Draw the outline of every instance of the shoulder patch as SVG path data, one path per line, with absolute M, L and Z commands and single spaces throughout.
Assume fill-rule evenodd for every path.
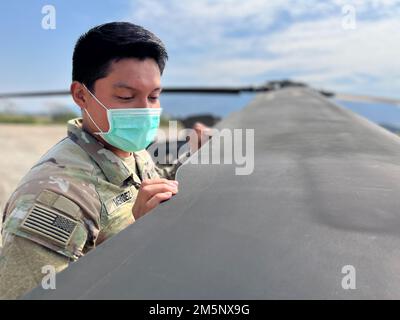
M 81 216 L 81 210 L 79 206 L 72 201 L 67 198 L 52 191 L 48 190 L 44 190 L 38 195 L 37 201 L 45 205 L 69 214 L 73 218 L 78 220 Z
M 20 227 L 28 232 L 33 233 L 56 243 L 64 247 L 67 246 L 77 225 L 77 222 L 57 211 L 44 205 L 36 203 L 26 216 Z

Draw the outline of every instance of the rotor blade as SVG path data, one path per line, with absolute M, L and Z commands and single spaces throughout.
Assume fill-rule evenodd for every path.
M 216 94 L 238 94 L 242 92 L 249 92 L 266 91 L 270 88 L 249 86 L 247 87 L 177 87 L 163 88 L 162 92 L 167 93 L 193 93 Z M 48 91 L 30 92 L 26 92 L 6 93 L 0 94 L 0 99 L 9 98 L 20 98 L 35 97 L 58 96 L 69 95 L 71 91 L 63 90 L 56 91 Z
M 400 99 L 387 98 L 383 97 L 379 97 L 360 95 L 356 95 L 340 93 L 336 93 L 335 95 L 334 93 L 334 98 L 341 100 L 348 101 L 358 102 L 375 103 L 379 103 L 390 104 L 400 106 Z
M 29 92 L 24 92 L 8 93 L 0 94 L 0 99 L 11 98 L 18 98 L 37 97 L 56 96 L 69 95 L 71 91 L 64 90 L 61 90 L 57 91 L 49 91 Z
M 272 90 L 276 90 L 288 86 L 298 86 L 298 84 L 289 82 L 287 83 L 283 83 L 278 81 L 272 82 L 259 86 L 231 87 L 167 87 L 162 90 L 165 93 L 186 93 L 209 94 L 239 94 L 243 92 L 264 92 Z M 372 103 L 382 103 L 400 106 L 400 99 L 396 99 L 383 97 L 378 97 L 362 95 L 356 95 L 344 93 L 338 93 L 320 90 L 320 93 L 328 97 L 333 97 L 340 100 L 348 101 Z M 45 97 L 56 96 L 62 96 L 69 95 L 71 91 L 65 90 L 58 90 L 56 91 L 23 92 L 21 92 L 0 94 L 0 99 L 11 98 Z

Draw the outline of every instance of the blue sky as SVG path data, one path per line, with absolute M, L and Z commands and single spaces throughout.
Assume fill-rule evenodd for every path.
M 186 85 L 235 85 L 260 84 L 270 79 L 289 78 L 307 82 L 316 87 L 346 92 L 381 96 L 400 97 L 400 1 L 386 0 L 355 1 L 351 0 L 314 1 L 264 0 L 219 0 L 215 1 L 197 0 L 145 0 L 61 1 L 16 0 L 0 2 L 0 38 L 2 42 L 0 65 L 0 92 L 68 89 L 71 78 L 71 58 L 74 44 L 79 35 L 95 25 L 111 21 L 128 21 L 141 25 L 157 34 L 166 44 L 170 56 L 163 78 L 163 86 Z M 41 11 L 44 5 L 53 5 L 56 10 L 56 30 L 44 30 L 41 25 L 43 15 Z M 343 12 L 345 4 L 354 9 L 355 29 L 344 28 L 343 22 L 349 17 L 348 11 Z M 70 102 L 69 98 L 61 99 L 51 98 L 48 103 L 52 104 Z M 42 103 L 37 100 L 32 100 L 32 105 Z

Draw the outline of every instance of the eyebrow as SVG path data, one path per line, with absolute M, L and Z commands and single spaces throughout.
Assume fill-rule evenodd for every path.
M 121 82 L 114 84 L 113 87 L 116 88 L 123 88 L 128 89 L 133 91 L 137 91 L 139 90 L 135 88 L 128 85 L 124 83 L 119 83 Z M 161 87 L 158 87 L 154 89 L 153 88 L 152 92 L 156 91 L 160 91 L 161 93 L 162 89 Z

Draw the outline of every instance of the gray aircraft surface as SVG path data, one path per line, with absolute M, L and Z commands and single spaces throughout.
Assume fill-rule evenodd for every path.
M 221 155 L 221 164 L 194 164 L 189 160 L 178 169 L 177 178 L 181 184 L 179 194 L 81 258 L 56 276 L 56 290 L 45 290 L 39 286 L 22 298 L 27 299 L 301 299 L 400 299 L 400 137 L 334 103 L 317 91 L 303 86 L 260 91 L 251 103 L 241 110 L 230 115 L 216 125 L 216 129 L 254 129 L 254 164 L 252 174 L 239 175 L 236 170 L 244 165 L 234 161 L 225 164 L 226 154 Z M 228 145 L 219 135 L 215 136 L 195 154 L 210 158 Z M 239 144 L 235 140 L 234 147 L 246 147 L 244 138 Z

